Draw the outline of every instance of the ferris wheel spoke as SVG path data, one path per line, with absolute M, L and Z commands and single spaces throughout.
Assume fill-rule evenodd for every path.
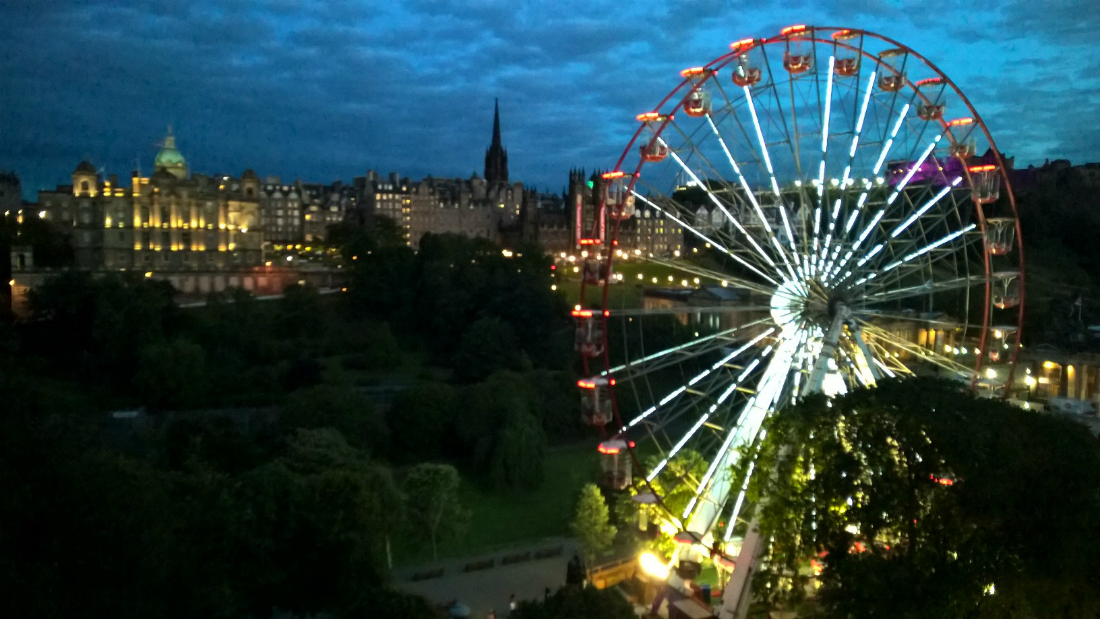
M 774 293 L 776 289 L 765 287 L 758 283 L 747 280 L 728 274 L 702 267 L 682 260 L 678 261 L 652 257 L 648 261 L 704 278 L 712 279 L 719 282 L 724 286 L 731 286 L 737 288 L 744 288 L 761 294 L 770 295 Z
M 783 260 L 793 278 L 795 279 L 794 268 L 786 250 L 782 246 L 763 211 L 753 191 L 747 182 L 740 168 L 732 154 L 724 138 L 719 131 L 710 114 L 706 118 L 711 129 L 718 141 L 748 200 L 758 221 L 778 254 Z
M 739 458 L 739 448 L 754 441 L 765 418 L 789 386 L 788 380 L 795 351 L 795 341 L 792 337 L 781 340 L 775 354 L 762 375 L 755 394 L 748 401 L 740 414 L 736 426 L 731 428 L 703 477 L 696 486 L 693 497 L 681 515 L 681 519 L 688 520 L 688 530 L 704 533 L 712 527 L 721 507 L 725 505 L 732 485 L 732 467 Z
M 906 352 L 923 361 L 930 362 L 963 378 L 970 379 L 974 373 L 974 369 L 929 349 L 924 348 L 875 325 L 865 319 L 857 319 L 864 330 L 874 338 L 887 343 L 895 348 Z
M 881 276 L 889 273 L 895 269 L 910 262 L 915 259 L 952 241 L 976 228 L 977 224 L 971 224 L 959 230 L 953 232 L 937 240 L 911 252 L 877 270 L 872 271 L 861 278 L 855 281 L 855 285 L 860 285 Z
M 770 311 L 771 305 L 726 305 L 704 306 L 685 305 L 674 307 L 636 308 L 616 310 L 610 310 L 610 317 L 675 316 L 693 314 L 719 314 L 761 312 Z M 771 320 L 767 318 L 760 320 Z
M 872 338 L 864 338 L 865 343 L 872 351 L 872 361 L 886 377 L 893 378 L 899 375 L 912 375 L 913 371 L 900 360 L 900 356 L 896 351 L 892 353 L 876 339 Z
M 792 254 L 798 255 L 798 250 L 795 245 L 795 238 L 787 211 L 785 201 L 782 196 L 768 149 L 766 140 L 763 134 L 755 104 L 749 86 L 744 86 L 743 91 L 746 99 L 761 152 L 773 193 L 777 201 L 777 205 Z
M 666 427 L 681 417 L 682 410 L 672 414 L 667 414 L 655 420 L 649 419 L 660 410 L 662 406 L 683 394 L 692 386 L 708 375 L 712 376 L 711 382 L 699 393 L 704 394 L 715 394 L 721 391 L 707 411 L 681 437 L 650 471 L 646 478 L 650 483 L 696 433 L 718 408 L 725 406 L 725 402 L 747 383 L 748 378 L 756 375 L 760 362 L 772 352 L 773 346 L 769 345 L 765 349 L 758 351 L 744 367 L 727 368 L 735 374 L 737 378 L 730 378 L 719 372 L 739 355 L 744 353 L 764 338 L 760 338 L 743 346 L 738 350 L 728 354 L 683 385 L 673 390 L 656 405 L 644 411 L 620 429 L 618 433 L 623 433 L 643 421 L 647 421 L 651 433 L 654 427 Z
M 682 227 L 688 230 L 705 242 L 709 243 L 723 253 L 769 282 L 778 287 L 779 283 L 756 266 L 752 264 L 733 251 L 729 249 L 724 245 L 702 233 L 682 219 L 673 214 L 670 209 L 663 208 L 659 206 L 651 200 L 636 191 L 631 192 L 637 199 L 642 201 L 652 208 L 662 213 L 678 223 Z
M 689 175 L 696 185 L 702 189 L 710 200 L 726 217 L 729 222 L 743 235 L 745 239 L 756 252 L 778 276 L 785 277 L 769 252 L 765 251 L 756 238 L 745 229 L 738 219 L 734 217 L 723 203 L 713 192 L 708 183 L 703 183 L 695 173 L 674 150 L 670 150 L 670 155 L 685 173 Z M 778 255 L 780 255 L 790 271 L 791 279 L 798 279 L 782 251 Z M 699 157 L 709 164 L 708 160 L 696 150 Z M 664 143 L 663 138 L 659 138 Z
M 983 285 L 990 280 L 981 276 L 967 276 L 944 281 L 934 281 L 930 280 L 922 284 L 893 289 L 883 289 L 878 291 L 870 290 L 863 295 L 862 299 L 871 305 L 911 298 L 931 295 L 937 293 L 977 287 Z
M 963 227 L 963 221 L 957 216 L 957 211 L 951 210 L 921 219 L 916 219 L 917 230 L 899 239 L 889 238 L 883 240 L 891 248 L 890 257 L 895 259 L 899 256 L 906 256 L 927 244 L 929 233 L 938 230 L 958 230 L 956 224 Z M 978 241 L 982 240 L 980 235 L 973 235 L 964 239 L 963 243 L 956 246 L 956 250 L 965 250 Z M 886 253 L 875 258 L 868 270 L 878 269 L 881 264 L 888 261 Z M 928 269 L 939 260 L 930 258 L 924 265 Z M 899 224 L 895 229 L 910 225 L 908 219 Z M 871 258 L 866 256 L 860 262 L 867 262 Z M 958 252 L 947 254 L 955 256 Z M 898 274 L 904 273 L 904 268 Z
M 878 279 L 868 287 L 867 295 L 882 290 L 887 290 L 892 286 L 914 275 L 923 272 L 929 277 L 934 267 L 942 261 L 955 258 L 958 252 L 965 252 L 967 247 L 978 244 L 981 240 L 978 235 L 972 235 L 968 238 L 964 236 L 975 229 L 978 224 L 970 224 L 918 249 L 913 249 L 903 255 L 899 252 L 894 255 L 902 255 L 881 268 L 873 267 L 862 281 L 857 280 L 857 284 Z M 926 260 L 914 263 L 913 261 L 959 238 L 963 236 L 963 241 L 941 251 L 939 255 L 930 255 Z M 889 275 L 889 278 L 879 279 L 879 275 Z
M 762 318 L 713 334 L 696 338 L 684 343 L 666 348 L 644 356 L 636 360 L 601 371 L 600 376 L 615 376 L 617 380 L 625 381 L 667 366 L 669 357 L 675 357 L 675 362 L 688 358 L 693 358 L 722 347 L 732 340 L 743 335 L 750 335 L 753 329 L 769 324 L 769 318 Z M 775 329 L 768 329 L 754 336 L 753 344 L 769 334 Z
M 825 275 L 829 275 L 843 247 L 846 236 L 854 225 L 859 212 L 866 200 L 870 185 L 866 185 L 863 192 L 855 205 L 848 204 L 850 193 L 846 192 L 835 201 L 829 220 L 827 238 L 822 256 L 827 260 L 822 270 Z M 847 163 L 839 183 L 841 190 L 854 184 L 851 174 L 864 124 L 869 103 L 876 83 L 877 71 L 872 70 L 866 86 L 853 131 L 853 136 L 848 150 Z M 835 232 L 840 221 L 840 215 L 844 206 L 848 209 L 847 222 L 844 232 Z M 833 256 L 827 259 L 829 248 L 835 236 L 836 245 L 833 249 Z M 855 91 L 858 95 L 858 79 Z
M 656 405 L 652 406 L 636 416 L 619 430 L 623 432 L 648 419 L 669 402 L 673 400 L 702 380 L 713 374 L 758 344 L 765 338 L 774 332 L 774 329 L 768 329 L 754 337 L 749 341 L 698 373 L 679 387 L 666 394 Z M 741 371 L 742 376 L 738 380 L 743 380 L 756 366 L 751 362 L 744 367 L 751 369 Z M 766 351 L 760 354 L 767 355 Z M 623 366 L 625 370 L 628 366 Z
M 915 312 L 911 313 L 902 313 L 890 312 L 868 309 L 853 310 L 853 314 L 860 316 L 873 322 L 876 318 L 897 321 L 911 322 L 949 327 L 953 328 L 957 327 L 981 329 L 983 325 L 977 324 L 968 324 L 962 321 L 943 318 L 941 313 L 937 313 L 933 316 L 925 316 Z

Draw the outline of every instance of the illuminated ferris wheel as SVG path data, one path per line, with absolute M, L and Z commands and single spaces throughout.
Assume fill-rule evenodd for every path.
M 600 250 L 585 262 L 575 341 L 587 376 L 580 383 L 586 420 L 607 430 L 603 453 L 632 450 L 634 473 L 647 500 L 663 506 L 667 519 L 685 540 L 711 547 L 735 540 L 749 476 L 734 479 L 742 448 L 754 442 L 767 415 L 809 393 L 838 394 L 891 377 L 923 373 L 947 375 L 993 395 L 1009 395 L 1023 319 L 1023 259 L 1016 208 L 1003 162 L 989 132 L 961 90 L 927 59 L 897 41 L 863 30 L 792 26 L 773 37 L 740 40 L 724 56 L 681 72 L 681 81 L 651 110 L 637 116 L 638 128 L 613 168 L 596 187 L 602 198 L 587 244 Z M 648 210 L 684 228 L 685 250 L 647 258 L 646 266 L 678 273 L 698 284 L 660 291 L 666 302 L 625 309 L 614 302 L 626 266 L 618 240 Z M 690 453 L 702 466 L 675 466 Z

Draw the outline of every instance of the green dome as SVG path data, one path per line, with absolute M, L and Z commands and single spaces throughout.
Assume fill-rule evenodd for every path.
M 187 177 L 187 163 L 185 158 L 176 147 L 174 136 L 169 128 L 169 132 L 164 141 L 162 149 L 158 153 L 154 162 L 154 171 L 164 170 L 181 179 Z

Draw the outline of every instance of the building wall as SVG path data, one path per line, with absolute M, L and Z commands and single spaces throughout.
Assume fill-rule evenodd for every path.
M 133 175 L 130 187 L 122 187 L 116 179 L 101 180 L 95 173 L 77 171 L 73 175 L 73 184 L 39 192 L 39 208 L 43 216 L 71 235 L 77 267 L 85 269 L 181 270 L 234 268 L 261 264 L 263 235 L 259 207 L 259 179 L 249 172 L 238 179 L 227 176 L 212 177 L 197 175 L 182 180 L 161 171 L 150 178 Z

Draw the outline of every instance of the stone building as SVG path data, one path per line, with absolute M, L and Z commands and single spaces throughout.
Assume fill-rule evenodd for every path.
M 418 248 L 421 237 L 426 233 L 451 233 L 471 237 L 486 238 L 500 243 L 502 229 L 517 222 L 522 209 L 524 192 L 522 184 L 490 183 L 475 176 L 470 179 L 439 179 L 428 177 L 416 184 L 409 202 L 409 232 L 410 246 Z
M 365 176 L 354 178 L 353 183 L 357 198 L 356 209 L 350 218 L 360 224 L 365 224 L 371 217 L 384 216 L 393 220 L 404 232 L 406 243 L 412 244 L 410 231 L 411 221 L 410 200 L 410 187 L 412 183 L 409 179 L 400 177 L 396 172 L 391 172 L 387 177 L 383 177 L 373 170 L 369 170 Z
M 72 184 L 38 192 L 41 216 L 52 221 L 71 236 L 77 267 L 85 269 L 174 270 L 207 269 L 232 269 L 262 264 L 262 236 L 260 212 L 261 181 L 253 171 L 247 169 L 240 178 L 189 174 L 186 160 L 176 146 L 170 130 L 154 163 L 154 172 L 150 178 L 132 173 L 130 187 L 123 187 L 114 174 L 104 180 L 88 161 L 81 162 L 71 174 Z
M 303 197 L 300 183 L 283 184 L 278 177 L 268 177 L 261 188 L 259 200 L 259 208 L 265 243 L 300 243 L 303 237 Z
M 358 194 L 355 187 L 336 180 L 332 185 L 308 184 L 301 184 L 302 194 L 305 201 L 305 208 L 303 228 L 303 240 L 307 242 L 319 242 L 325 239 L 329 227 L 344 221 L 348 214 L 355 212 L 358 202 Z
M 486 150 L 484 176 L 480 177 L 475 173 L 468 179 L 427 177 L 419 181 L 412 181 L 393 172 L 384 177 L 372 170 L 354 180 L 357 201 L 351 219 L 364 223 L 371 217 L 382 216 L 390 218 L 403 230 L 406 243 L 416 250 L 424 233 L 451 233 L 471 237 L 479 237 L 501 242 L 503 233 L 520 228 L 527 194 L 522 184 L 508 182 L 507 153 L 501 143 L 499 109 L 498 105 L 494 111 L 494 121 L 490 147 Z

